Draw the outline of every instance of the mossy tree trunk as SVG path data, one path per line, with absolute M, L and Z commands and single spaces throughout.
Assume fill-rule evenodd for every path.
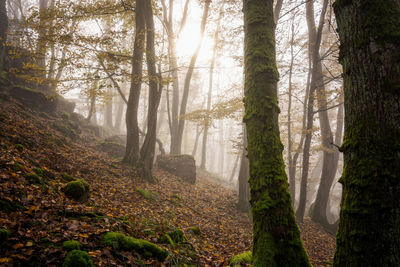
M 340 41 L 340 61 L 343 66 L 345 113 L 345 134 L 341 150 L 344 154 L 344 170 L 340 181 L 343 185 L 343 190 L 336 252 L 333 266 L 400 266 L 400 118 L 400 0 L 337 0 L 334 5 Z
M 277 82 L 279 76 L 276 65 L 275 48 L 275 26 L 273 10 L 273 0 L 245 0 L 243 8 L 244 14 L 245 46 L 245 112 L 244 121 L 247 127 L 248 144 L 247 148 L 250 170 L 250 179 L 251 201 L 253 220 L 253 266 L 311 266 L 301 241 L 299 230 L 294 217 L 282 155 L 283 146 L 280 140 L 278 122 Z
M 131 85 L 127 106 L 126 117 L 127 139 L 127 143 L 125 155 L 123 161 L 130 164 L 136 164 L 140 158 L 139 153 L 139 137 L 138 114 L 139 101 L 142 81 L 142 64 L 144 51 L 145 37 L 144 0 L 136 0 L 136 16 L 135 20 L 136 24 L 136 29 L 134 47 L 132 62 Z

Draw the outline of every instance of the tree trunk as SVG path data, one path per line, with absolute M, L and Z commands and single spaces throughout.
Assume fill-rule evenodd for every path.
M 246 128 L 244 124 L 243 126 L 243 145 L 241 159 L 239 172 L 238 177 L 238 188 L 239 186 L 238 201 L 237 206 L 238 210 L 243 211 L 249 211 L 250 209 L 250 188 L 248 178 L 249 180 L 249 166 L 246 147 L 247 147 L 247 139 Z
M 132 65 L 131 84 L 129 97 L 127 107 L 126 116 L 127 138 L 127 143 L 125 155 L 123 161 L 132 165 L 136 164 L 139 159 L 139 137 L 138 114 L 138 110 L 141 86 L 142 78 L 142 65 L 144 49 L 145 35 L 145 27 L 144 8 L 145 0 L 136 0 L 136 16 L 135 20 L 136 24 L 136 28 Z
M 199 138 L 201 134 L 204 129 L 204 128 L 199 129 L 199 127 L 201 126 L 197 125 L 196 130 L 196 135 L 195 142 L 192 152 L 192 156 L 195 157 L 197 151 Z
M 155 177 L 152 175 L 152 171 L 155 151 L 156 139 L 157 113 L 162 91 L 161 82 L 161 77 L 156 73 L 155 58 L 155 47 L 154 42 L 155 37 L 154 30 L 155 32 L 152 5 L 152 1 L 146 0 L 145 3 L 145 8 L 146 38 L 146 49 L 147 69 L 149 77 L 149 91 L 148 114 L 147 123 L 148 121 L 147 132 L 140 154 L 142 163 L 142 176 L 149 181 L 155 181 Z
M 400 70 L 399 66 L 400 58 L 400 0 L 379 1 L 375 0 L 337 0 L 334 5 L 340 42 L 340 61 L 343 66 L 345 113 L 345 134 L 341 150 L 344 154 L 344 169 L 340 182 L 343 186 L 339 226 L 337 237 L 337 247 L 334 259 L 334 266 L 400 266 L 400 143 Z
M 217 22 L 217 26 L 216 30 L 214 34 L 214 39 L 213 56 L 212 56 L 210 69 L 209 76 L 209 88 L 207 98 L 207 110 L 210 111 L 211 107 L 212 94 L 213 82 L 213 77 L 215 65 L 216 57 L 217 57 L 218 43 L 219 42 L 218 38 L 220 27 L 220 21 L 223 13 L 223 9 L 225 2 L 225 0 L 224 0 L 222 4 L 219 12 L 219 16 Z M 208 117 L 205 124 L 204 129 L 202 144 L 202 148 L 201 161 L 200 168 L 205 169 L 206 169 L 207 149 L 207 140 L 209 127 L 211 123 L 210 118 Z
M 307 198 L 307 185 L 309 165 L 309 155 L 311 143 L 312 135 L 314 108 L 315 93 L 323 84 L 323 80 L 321 75 L 318 74 L 323 72 L 317 67 L 320 66 L 319 48 L 320 46 L 325 15 L 328 3 L 328 0 L 324 0 L 319 22 L 318 30 L 310 29 L 309 33 L 310 37 L 309 53 L 312 59 L 312 73 L 308 103 L 306 135 L 303 153 L 303 166 L 300 190 L 299 204 L 298 208 L 296 212 L 296 216 L 299 221 L 303 221 L 306 206 Z M 312 5 L 312 2 L 306 2 L 306 8 L 307 14 L 310 10 L 309 6 Z M 315 39 L 311 36 L 313 32 L 316 32 Z M 325 159 L 325 153 L 324 156 Z
M 321 140 L 323 151 L 323 165 L 321 174 L 320 183 L 315 201 L 313 207 L 311 214 L 310 212 L 311 217 L 314 221 L 326 226 L 329 224 L 326 213 L 329 195 L 330 190 L 336 173 L 338 161 L 338 157 L 334 156 L 337 150 L 333 145 L 333 137 L 330 125 L 327 108 L 327 102 L 325 89 L 322 70 L 322 64 L 319 53 L 320 47 L 316 46 L 317 31 L 316 29 L 314 15 L 314 6 L 313 2 L 306 3 L 307 22 L 309 34 L 310 51 L 318 51 L 311 54 L 316 57 L 316 64 L 314 68 L 313 74 L 316 75 L 317 86 L 316 90 L 317 94 L 318 112 L 319 116 Z M 321 13 L 321 18 L 325 20 L 325 17 Z
M 186 112 L 187 103 L 189 94 L 190 84 L 192 76 L 197 59 L 202 43 L 204 35 L 206 23 L 208 15 L 208 12 L 211 1 L 207 0 L 205 4 L 202 17 L 200 35 L 200 39 L 195 51 L 192 56 L 189 65 L 185 78 L 183 95 L 182 97 L 179 115 L 180 115 L 178 129 L 175 146 L 171 151 L 173 151 L 173 154 L 181 154 L 181 149 L 183 132 L 185 123 L 185 121 L 182 117 Z
M 106 99 L 104 117 L 104 126 L 110 128 L 108 129 L 112 129 L 113 127 L 113 97 L 111 87 L 108 91 L 110 98 L 108 99 Z
M 40 77 L 46 77 L 45 73 L 46 69 L 45 65 L 46 57 L 46 51 L 47 45 L 46 38 L 47 24 L 46 13 L 48 5 L 48 0 L 39 0 L 39 21 L 38 38 L 36 46 L 37 60 L 37 64 L 39 68 L 38 72 Z M 46 87 L 42 87 L 40 88 L 44 88 Z
M 277 95 L 277 83 L 279 74 L 276 67 L 275 46 L 275 27 L 273 11 L 273 0 L 245 0 L 243 8 L 244 14 L 245 46 L 245 111 L 244 122 L 246 123 L 248 139 L 248 153 L 250 176 L 251 201 L 253 220 L 253 266 L 257 267 L 262 266 L 311 266 L 301 240 L 299 230 L 294 217 L 282 153 L 283 146 L 280 140 L 278 122 L 279 109 Z
M 6 48 L 5 44 L 7 39 L 8 21 L 6 5 L 6 0 L 0 0 L 0 71 L 2 71 L 5 67 L 6 52 Z

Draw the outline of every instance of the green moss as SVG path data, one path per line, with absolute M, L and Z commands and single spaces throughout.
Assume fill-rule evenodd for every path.
M 25 209 L 22 205 L 15 201 L 12 202 L 8 200 L 2 199 L 0 199 L 0 211 L 7 213 L 13 212 L 19 210 L 25 210 Z
M 62 112 L 61 114 L 61 118 L 65 120 L 69 120 L 70 118 L 70 114 L 66 112 Z
M 24 171 L 25 169 L 25 167 L 21 164 L 17 162 L 15 162 L 13 166 L 13 171 L 17 172 L 20 171 Z
M 28 174 L 24 177 L 31 183 L 41 185 L 45 183 L 43 181 L 37 174 L 31 173 L 29 174 Z
M 136 191 L 140 193 L 144 198 L 150 201 L 152 201 L 156 198 L 153 198 L 157 195 L 153 192 L 151 192 L 146 189 L 136 188 Z
M 79 180 L 77 178 L 70 175 L 66 173 L 65 172 L 62 176 L 63 180 L 67 181 L 68 182 L 75 181 Z
M 184 243 L 188 241 L 183 231 L 179 229 L 175 229 L 177 230 L 171 231 L 166 233 L 160 237 L 159 242 L 165 244 L 169 244 L 174 247 L 177 244 Z
M 133 250 L 148 258 L 153 257 L 157 258 L 161 262 L 165 260 L 168 255 L 167 251 L 159 247 L 153 243 L 140 239 L 136 239 L 132 237 L 127 236 L 121 233 L 109 232 L 104 235 L 103 244 L 117 250 L 131 251 Z
M 36 167 L 33 169 L 34 173 L 37 173 L 35 174 L 41 177 L 44 177 L 45 176 L 43 170 L 41 168 Z
M 192 232 L 196 235 L 200 235 L 201 234 L 201 230 L 199 226 L 196 226 L 191 228 Z
M 64 262 L 62 266 L 65 267 L 90 267 L 94 266 L 93 263 L 93 262 L 89 254 L 86 252 L 79 250 L 73 250 L 69 252 L 68 253 Z
M 252 253 L 251 251 L 247 251 L 240 254 L 234 256 L 230 261 L 230 266 L 241 266 L 241 264 L 250 263 L 252 262 Z
M 0 228 L 0 244 L 4 242 L 8 239 L 11 234 L 11 233 L 8 229 Z
M 16 144 L 14 148 L 21 152 L 23 151 L 24 147 L 22 144 L 17 144 L 17 146 Z
M 77 201 L 82 202 L 88 200 L 89 196 L 89 191 L 90 187 L 88 183 L 86 181 L 82 180 L 78 180 L 76 181 L 72 181 L 68 183 L 67 184 L 62 190 L 65 194 L 68 197 Z
M 81 243 L 75 240 L 67 240 L 69 241 L 64 241 L 62 247 L 62 249 L 69 251 L 74 250 L 80 250 L 81 248 Z

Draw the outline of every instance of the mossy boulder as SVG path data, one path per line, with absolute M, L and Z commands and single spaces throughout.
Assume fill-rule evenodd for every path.
M 89 198 L 90 185 L 85 181 L 83 180 L 78 180 L 76 181 L 72 181 L 66 184 L 62 189 L 62 190 L 67 197 L 80 202 L 84 202 L 88 200 Z
M 80 250 L 81 248 L 81 243 L 75 240 L 67 240 L 69 241 L 64 241 L 62 247 L 62 249 L 69 251 L 74 250 Z
M 239 267 L 242 265 L 240 264 L 251 263 L 252 261 L 252 252 L 250 251 L 246 251 L 231 258 L 230 262 L 230 266 L 234 267 L 238 266 Z
M 196 181 L 196 167 L 194 157 L 190 155 L 158 155 L 156 162 L 158 167 L 167 171 L 174 175 L 181 177 L 185 181 L 194 185 Z
M 90 256 L 87 252 L 79 250 L 73 250 L 69 252 L 68 253 L 62 266 L 65 267 L 90 267 L 94 266 L 93 263 L 93 262 Z
M 191 228 L 192 232 L 196 235 L 200 235 L 201 234 L 201 230 L 199 226 L 195 226 Z
M 8 229 L 0 228 L 0 244 L 6 241 L 11 234 L 11 233 Z
M 180 243 L 184 243 L 188 241 L 183 231 L 179 229 L 175 229 L 177 230 L 171 231 L 166 233 L 160 237 L 159 242 L 165 244 L 169 244 L 173 246 Z
M 161 262 L 163 262 L 168 255 L 168 251 L 164 250 L 155 244 L 148 241 L 127 236 L 121 233 L 109 232 L 105 234 L 103 241 L 104 245 L 109 246 L 116 250 L 132 251 L 133 250 L 147 258 L 155 258 Z

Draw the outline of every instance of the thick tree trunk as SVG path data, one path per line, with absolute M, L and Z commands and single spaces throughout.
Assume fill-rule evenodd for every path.
M 344 154 L 344 170 L 340 181 L 343 185 L 339 226 L 337 237 L 337 248 L 334 259 L 334 266 L 400 266 L 400 124 L 400 70 L 399 66 L 400 58 L 400 0 L 381 0 L 337 0 L 334 5 L 340 42 L 340 61 L 343 66 L 345 113 L 345 134 L 341 150 Z
M 5 65 L 6 49 L 5 44 L 7 39 L 8 21 L 6 5 L 6 0 L 0 0 L 0 71 L 4 70 Z
M 133 165 L 137 163 L 139 159 L 139 136 L 138 115 L 138 111 L 142 77 L 142 66 L 145 38 L 145 25 L 144 10 L 145 0 L 136 0 L 136 29 L 134 47 L 132 62 L 131 84 L 129 97 L 127 105 L 126 119 L 127 135 L 127 143 L 125 155 L 123 161 Z
M 277 88 L 278 74 L 275 55 L 275 27 L 273 11 L 273 0 L 245 0 L 243 8 L 244 14 L 245 44 L 245 111 L 244 122 L 246 123 L 248 139 L 248 153 L 250 176 L 251 201 L 253 220 L 253 266 L 257 267 L 274 266 L 311 266 L 301 241 L 300 234 L 293 212 L 284 165 L 282 154 L 283 147 L 279 137 L 278 117 L 279 109 L 277 99 Z

